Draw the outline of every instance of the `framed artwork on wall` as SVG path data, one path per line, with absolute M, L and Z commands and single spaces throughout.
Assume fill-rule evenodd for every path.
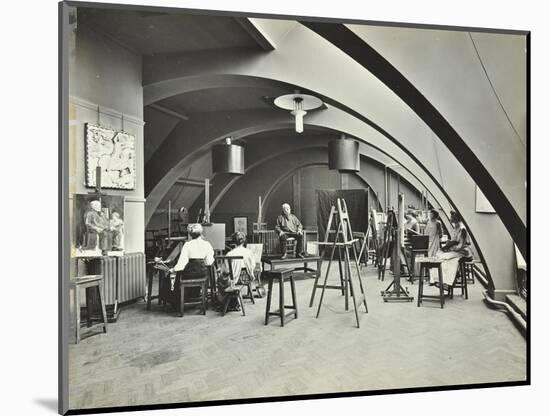
M 135 160 L 136 156 L 135 141 L 135 136 L 127 132 L 114 130 L 103 126 L 86 123 L 85 126 L 86 150 L 86 187 L 96 187 L 96 170 L 97 166 L 101 166 L 101 187 L 107 189 L 116 189 L 131 190 L 135 189 L 136 179 L 136 171 Z
M 248 235 L 248 226 L 247 228 L 248 221 L 248 217 L 244 216 L 236 216 L 234 217 L 233 218 L 233 232 L 237 232 L 239 231 L 245 234 L 246 235 Z

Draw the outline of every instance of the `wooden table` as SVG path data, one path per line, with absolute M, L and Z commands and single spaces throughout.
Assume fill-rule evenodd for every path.
M 292 271 L 301 271 L 313 273 L 313 277 L 320 277 L 322 260 L 321 256 L 306 256 L 302 258 L 298 257 L 288 257 L 284 259 L 281 259 L 280 256 L 263 256 L 261 260 L 264 271 L 265 269 L 265 264 L 270 265 L 270 270 L 275 270 L 279 267 L 287 268 L 288 265 L 299 263 L 303 263 L 303 267 L 295 267 Z M 315 262 L 317 263 L 317 269 L 313 269 L 308 267 L 308 263 Z

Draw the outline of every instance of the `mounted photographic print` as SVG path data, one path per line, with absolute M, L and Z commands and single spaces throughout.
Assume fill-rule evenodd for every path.
M 527 192 L 529 135 L 528 90 L 529 32 L 416 24 L 207 10 L 72 2 L 60 3 L 62 91 L 61 100 L 61 233 L 61 327 L 60 412 L 82 413 L 398 393 L 529 384 L 529 204 Z M 100 330 L 91 330 L 102 315 L 102 290 L 108 318 Z M 83 294 L 77 301 L 69 298 L 77 285 Z M 231 238 L 235 230 L 243 232 L 247 240 Z M 514 247 L 528 261 L 518 264 Z
M 86 185 L 89 187 L 96 187 L 96 167 L 101 166 L 101 184 L 102 188 L 111 189 L 124 189 L 131 190 L 135 188 L 136 175 L 135 168 L 135 138 L 132 134 L 122 131 L 116 131 L 112 129 L 97 125 L 86 123 Z

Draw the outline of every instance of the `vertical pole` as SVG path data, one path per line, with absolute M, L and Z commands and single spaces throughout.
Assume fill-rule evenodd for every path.
M 206 177 L 204 187 L 205 185 L 205 207 L 204 214 L 205 212 L 204 221 L 206 223 L 210 223 L 210 208 L 209 204 L 210 196 L 210 179 Z
M 258 198 L 258 217 L 257 221 L 258 225 L 258 231 L 261 227 L 260 226 L 262 219 L 262 199 L 260 195 Z
M 168 238 L 171 238 L 171 200 L 169 200 L 168 203 Z
M 389 205 L 388 196 L 388 184 L 389 186 L 388 179 L 388 174 L 387 167 L 385 167 L 384 170 L 384 211 L 387 212 L 389 208 L 388 203 Z

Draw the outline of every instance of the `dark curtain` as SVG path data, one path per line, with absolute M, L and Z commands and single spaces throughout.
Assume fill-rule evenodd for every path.
M 345 200 L 348 210 L 352 231 L 365 232 L 368 225 L 368 189 L 358 189 L 356 190 L 316 190 L 317 196 L 317 223 L 319 235 L 319 241 L 323 241 L 325 236 L 326 228 L 331 208 L 333 205 L 337 210 L 337 199 L 342 198 Z M 335 230 L 338 225 L 333 224 L 331 228 Z

